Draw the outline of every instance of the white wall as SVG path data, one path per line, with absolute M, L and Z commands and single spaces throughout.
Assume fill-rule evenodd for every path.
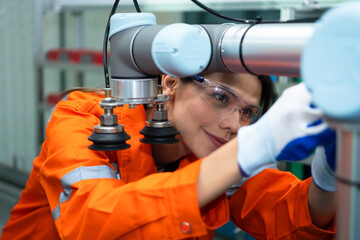
M 31 167 L 32 160 L 37 154 L 36 143 L 36 126 L 37 118 L 34 111 L 36 106 L 35 85 L 34 52 L 34 26 L 33 21 L 34 13 L 33 9 L 34 5 L 33 1 L 29 0 L 1 0 L 0 3 L 0 163 L 24 171 L 28 171 Z

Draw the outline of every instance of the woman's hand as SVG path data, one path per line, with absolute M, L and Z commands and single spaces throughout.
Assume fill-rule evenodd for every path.
M 333 132 L 322 119 L 323 115 L 321 110 L 311 106 L 311 96 L 304 84 L 301 83 L 286 90 L 266 114 L 261 118 L 255 124 L 240 128 L 238 132 L 238 151 L 237 160 L 243 175 L 248 176 L 257 169 L 263 165 L 280 161 L 297 161 L 304 160 L 312 154 L 317 146 L 332 144 L 335 140 Z

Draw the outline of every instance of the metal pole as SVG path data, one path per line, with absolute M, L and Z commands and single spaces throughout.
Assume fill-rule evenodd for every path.
M 338 141 L 337 168 L 336 174 L 338 179 L 337 188 L 337 207 L 338 205 L 336 216 L 336 239 L 341 240 L 345 239 L 352 240 L 359 239 L 360 233 L 360 184 L 360 127 L 360 123 L 353 124 L 341 123 L 338 128 Z

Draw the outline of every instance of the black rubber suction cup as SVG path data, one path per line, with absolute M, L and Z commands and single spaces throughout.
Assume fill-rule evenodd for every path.
M 180 141 L 174 137 L 180 132 L 173 126 L 169 127 L 164 127 L 160 128 L 152 127 L 145 126 L 140 132 L 145 137 L 141 139 L 140 138 L 140 142 L 150 144 L 170 144 L 179 142 Z
M 91 136 L 87 138 L 94 143 L 88 147 L 88 148 L 92 150 L 105 151 L 109 151 L 122 150 L 126 149 L 130 147 L 130 145 L 126 143 L 126 140 L 130 139 L 130 137 L 127 133 L 123 131 L 124 132 L 112 133 L 99 133 L 93 132 Z

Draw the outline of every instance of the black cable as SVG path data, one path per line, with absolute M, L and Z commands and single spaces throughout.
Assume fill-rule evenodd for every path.
M 336 180 L 342 183 L 347 185 L 354 186 L 360 189 L 360 181 L 354 181 L 341 176 L 334 173 L 332 174 L 335 176 Z
M 103 45 L 103 64 L 105 79 L 105 86 L 106 88 L 110 88 L 109 76 L 108 69 L 108 64 L 107 49 L 108 39 L 110 27 L 110 20 L 112 16 L 115 12 L 119 3 L 120 0 L 116 0 L 112 8 L 110 15 L 108 19 L 107 24 L 105 31 Z
M 259 23 L 257 19 L 253 20 L 236 18 L 224 15 L 209 7 L 203 4 L 197 0 L 191 0 L 192 2 L 201 8 L 210 13 L 216 16 L 227 20 L 243 23 Z M 284 21 L 278 20 L 261 20 L 261 23 L 294 23 L 313 22 L 317 20 L 318 19 L 299 19 L 295 20 L 288 20 Z
M 133 0 L 134 5 L 137 12 L 140 13 L 141 11 L 140 7 L 139 6 L 137 0 Z
M 240 60 L 243 67 L 247 72 L 251 74 L 255 75 L 257 74 L 253 73 L 250 69 L 249 70 L 245 64 L 242 53 L 242 44 L 245 36 L 248 30 L 255 25 L 261 22 L 263 17 L 259 16 L 254 20 L 251 20 L 235 18 L 224 15 L 210 8 L 196 0 L 190 0 L 194 3 L 201 8 L 210 13 L 216 16 L 224 19 L 242 23 L 250 24 L 250 25 L 246 30 L 243 35 L 240 42 L 240 50 L 239 52 L 240 56 Z
M 108 19 L 107 24 L 105 31 L 103 45 L 103 64 L 105 79 L 105 86 L 106 88 L 110 88 L 109 74 L 108 71 L 108 64 L 107 49 L 108 41 L 110 26 L 110 20 L 113 14 L 114 15 L 115 14 L 117 7 L 120 1 L 121 0 L 117 0 L 115 1 Z M 138 4 L 137 0 L 133 0 L 133 2 L 137 12 L 141 12 L 141 10 Z
M 257 22 L 254 22 L 247 28 L 242 36 L 240 43 L 239 50 L 239 54 L 241 63 L 244 69 L 249 73 L 253 75 L 259 76 L 258 75 L 254 73 L 247 67 L 243 58 L 242 48 L 244 39 L 246 34 L 250 28 L 251 28 L 262 21 L 262 17 L 260 16 L 258 16 L 255 21 Z
M 206 11 L 211 13 L 212 14 L 221 18 L 226 19 L 232 21 L 244 23 L 253 23 L 257 20 L 251 20 L 235 18 L 224 15 L 210 8 L 196 0 L 190 0 L 198 6 Z
M 243 58 L 242 50 L 242 46 L 244 39 L 245 36 L 249 29 L 253 27 L 255 25 L 260 23 L 292 23 L 307 22 L 310 20 L 290 20 L 286 21 L 274 20 L 268 20 L 264 21 L 262 20 L 262 16 L 257 16 L 255 20 L 242 19 L 230 17 L 222 14 L 212 9 L 201 3 L 197 0 L 190 0 L 194 3 L 201 8 L 210 13 L 218 17 L 228 20 L 243 23 L 250 24 L 248 28 L 245 31 L 241 39 L 240 44 L 240 53 L 239 51 L 241 63 L 244 69 L 249 73 L 254 75 L 258 75 L 254 73 L 247 67 Z

